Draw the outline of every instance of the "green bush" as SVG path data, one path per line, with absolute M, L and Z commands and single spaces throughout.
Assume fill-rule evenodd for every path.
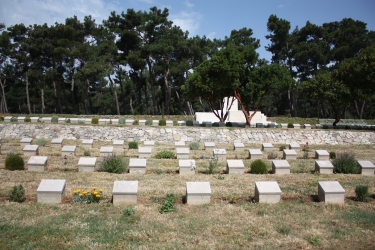
M 162 152 L 158 152 L 155 156 L 156 159 L 176 159 L 176 157 L 174 153 L 170 151 L 160 151 Z
M 276 125 L 276 128 L 282 128 L 282 125 L 280 123 Z
M 99 118 L 97 117 L 93 117 L 91 121 L 92 124 L 98 124 L 99 122 Z
M 91 154 L 90 150 L 84 150 L 84 156 L 89 157 L 87 156 L 91 156 Z
M 209 168 L 208 172 L 209 174 L 213 174 L 215 173 L 217 168 L 218 168 L 218 159 L 219 158 L 215 157 L 211 159 L 210 158 L 209 164 Z
M 129 144 L 128 145 L 129 149 L 138 149 L 138 142 L 132 141 L 127 143 Z
M 41 138 L 39 139 L 35 142 L 37 146 L 38 145 L 41 146 L 45 146 L 47 141 L 44 139 Z
M 152 120 L 146 120 L 145 125 L 147 126 L 151 126 L 152 124 Z
M 126 168 L 125 164 L 122 158 L 115 156 L 108 156 L 104 158 L 99 167 L 98 171 L 100 172 L 104 172 L 121 174 L 125 172 Z
M 292 123 L 288 123 L 287 127 L 290 128 L 294 128 L 294 125 Z
M 189 145 L 190 150 L 198 150 L 200 146 L 198 142 L 191 142 Z
M 271 152 L 269 153 L 268 154 L 267 159 L 276 159 L 278 155 L 276 154 L 278 153 Z
M 357 185 L 359 186 L 356 186 L 355 191 L 357 198 L 355 198 L 359 201 L 366 202 L 370 199 L 369 198 L 368 186 L 361 185 Z
M 360 167 L 359 167 L 354 155 L 354 154 L 349 153 L 345 152 L 345 153 L 340 154 L 335 158 L 337 159 L 333 159 L 332 163 L 334 167 L 334 173 L 352 174 L 356 174 L 360 172 Z
M 13 186 L 13 189 L 11 190 L 9 194 L 10 198 L 11 201 L 18 202 L 23 202 L 25 200 L 24 193 L 25 195 L 25 191 L 22 185 L 18 185 L 20 186 Z
M 331 152 L 329 153 L 330 159 L 335 159 L 336 157 L 336 153 L 335 152 Z
M 173 126 L 179 126 L 178 121 L 173 121 Z
M 286 146 L 282 145 L 281 147 L 280 145 L 279 151 L 282 151 L 286 149 Z
M 186 120 L 186 126 L 193 126 L 193 121 L 191 120 Z
M 254 174 L 267 174 L 268 172 L 266 164 L 261 160 L 259 159 L 251 163 L 250 168 L 250 172 Z
M 119 120 L 119 124 L 125 124 L 126 120 L 124 117 L 120 117 Z
M 24 170 L 24 162 L 23 158 L 18 155 L 12 154 L 14 155 L 8 155 L 5 160 L 5 169 L 13 171 L 16 170 Z
M 30 117 L 26 117 L 25 120 L 25 122 L 31 122 L 31 118 Z
M 51 119 L 51 123 L 58 123 L 58 116 L 52 116 Z
M 219 127 L 219 123 L 218 122 L 214 122 L 213 124 L 212 122 L 212 127 Z
M 18 118 L 16 117 L 12 117 L 10 121 L 11 122 L 18 122 Z
M 162 214 L 169 212 L 175 211 L 175 204 L 174 204 L 176 199 L 174 195 L 175 194 L 167 194 L 165 199 L 162 205 L 159 209 L 159 212 Z
M 226 122 L 225 126 L 228 127 L 232 127 L 233 126 L 231 122 Z
M 66 121 L 66 123 L 70 123 L 70 119 L 68 119 L 70 118 L 66 119 L 65 123 Z
M 159 122 L 159 126 L 166 126 L 166 120 L 164 119 L 160 119 Z

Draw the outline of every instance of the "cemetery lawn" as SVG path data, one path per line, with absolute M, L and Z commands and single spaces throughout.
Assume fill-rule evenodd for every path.
M 357 160 L 368 160 L 375 163 L 375 145 L 319 145 L 311 145 L 307 160 L 302 158 L 304 153 L 299 151 L 297 160 L 288 160 L 291 166 L 291 174 L 280 176 L 271 174 L 263 175 L 250 174 L 248 167 L 251 163 L 247 150 L 238 152 L 233 150 L 233 144 L 218 144 L 216 148 L 225 148 L 227 152 L 227 159 L 243 159 L 245 166 L 245 175 L 225 175 L 225 161 L 219 161 L 213 175 L 208 174 L 209 159 L 212 155 L 212 151 L 204 151 L 200 142 L 200 150 L 190 151 L 191 158 L 196 160 L 197 170 L 195 175 L 178 175 L 178 159 L 155 159 L 155 154 L 163 150 L 175 151 L 173 143 L 156 143 L 151 158 L 147 160 L 146 175 L 127 174 L 113 174 L 98 172 L 78 172 L 77 164 L 80 157 L 84 156 L 84 150 L 80 140 L 64 140 L 64 145 L 78 145 L 76 157 L 68 157 L 66 165 L 61 155 L 61 148 L 51 147 L 50 140 L 40 150 L 40 155 L 48 156 L 48 166 L 46 172 L 16 171 L 5 170 L 4 164 L 7 152 L 11 150 L 23 157 L 26 166 L 29 157 L 24 156 L 18 139 L 2 138 L 0 161 L 0 249 L 276 249 L 373 249 L 375 230 L 375 176 L 334 174 L 328 175 L 313 173 L 315 149 L 323 149 L 329 152 L 354 152 Z M 66 179 L 66 198 L 62 204 L 37 204 L 37 189 L 41 179 Z M 114 180 L 139 180 L 138 204 L 131 205 L 134 215 L 126 205 L 115 206 L 110 202 Z M 212 192 L 210 204 L 196 206 L 184 204 L 186 183 L 192 181 L 210 181 Z M 335 205 L 317 202 L 318 181 L 339 181 L 346 191 L 344 205 Z M 282 191 L 282 201 L 277 204 L 267 204 L 253 203 L 255 181 L 277 181 Z M 77 189 L 89 190 L 93 187 L 104 190 L 104 198 L 100 204 L 72 204 L 73 191 Z M 25 189 L 26 200 L 22 203 L 10 202 L 8 192 L 14 186 L 21 184 Z M 160 214 L 159 210 L 167 194 L 173 194 L 177 197 L 174 212 Z M 371 197 L 369 202 L 359 202 L 355 200 L 355 189 L 356 185 L 368 185 Z M 90 151 L 92 157 L 97 157 L 100 165 L 99 146 L 111 145 L 113 142 L 95 141 L 93 147 Z M 128 149 L 126 145 L 124 150 L 116 153 L 127 160 L 131 157 L 138 157 L 137 149 Z M 282 152 L 278 150 L 281 145 L 274 145 L 278 159 L 282 158 Z M 263 158 L 271 170 L 271 163 L 267 158 L 267 152 L 263 152 Z M 245 148 L 261 148 L 261 145 L 245 144 Z

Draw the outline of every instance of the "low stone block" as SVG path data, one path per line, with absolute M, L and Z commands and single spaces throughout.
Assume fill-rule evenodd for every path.
M 110 146 L 102 146 L 100 149 L 100 157 L 102 157 L 113 156 L 114 154 L 114 147 Z
M 361 174 L 364 175 L 374 175 L 375 168 L 374 164 L 370 161 L 358 161 L 358 163 L 361 169 Z
M 159 120 L 152 120 L 152 126 L 158 126 L 159 124 Z
M 205 127 L 212 127 L 212 122 L 207 121 L 203 121 L 205 122 L 202 122 L 202 125 Z
M 155 142 L 153 141 L 144 141 L 144 145 L 145 147 L 154 148 L 155 144 Z
M 109 119 L 111 120 L 111 124 L 116 125 L 120 124 L 119 123 L 119 119 Z
M 152 148 L 150 147 L 139 147 L 138 152 L 138 157 L 141 158 L 150 158 L 151 156 Z
M 225 160 L 226 158 L 226 150 L 224 149 L 213 149 L 213 157 L 215 157 L 220 160 Z
M 244 174 L 244 164 L 242 160 L 227 160 L 227 164 L 226 169 L 228 174 Z
M 297 154 L 295 150 L 285 150 L 287 149 L 283 150 L 283 159 L 286 160 L 295 159 L 297 158 Z
M 173 121 L 171 120 L 166 120 L 166 126 L 170 126 L 168 127 L 173 126 Z
M 39 117 L 30 117 L 31 122 L 35 123 L 39 121 Z
M 125 204 L 132 203 L 137 203 L 138 185 L 138 181 L 114 181 L 113 190 L 112 189 L 113 199 L 113 205 Z
M 55 138 L 51 140 L 51 146 L 54 147 L 62 147 L 63 144 L 63 140 L 65 139 L 61 138 Z
M 199 127 L 200 125 L 201 124 L 197 121 L 193 121 L 193 126 L 195 127 Z
M 26 145 L 23 149 L 24 156 L 30 156 L 39 155 L 39 145 Z
M 265 151 L 272 151 L 274 148 L 272 144 L 270 143 L 262 143 L 262 150 Z
M 4 118 L 4 122 L 11 122 L 11 119 L 14 117 L 10 116 L 5 116 Z
M 290 174 L 290 166 L 287 160 L 273 160 L 272 163 L 272 172 L 275 174 Z
M 131 158 L 129 161 L 129 173 L 134 174 L 145 174 L 146 172 L 146 165 L 147 161 L 148 160 L 144 159 Z
M 113 140 L 113 145 L 114 149 L 120 150 L 124 149 L 124 140 Z
M 61 124 L 66 122 L 67 118 L 58 118 L 58 123 L 60 123 Z
M 17 120 L 19 123 L 24 123 L 26 118 L 27 117 L 25 117 L 21 116 L 23 117 L 18 117 Z
M 344 202 L 345 195 L 345 191 L 338 181 L 322 181 L 318 182 L 318 197 L 319 201 L 325 202 L 328 203 L 334 203 L 343 204 Z
M 334 166 L 332 164 L 329 160 L 315 160 L 315 171 L 320 173 L 323 174 L 333 174 L 333 170 Z
M 130 125 L 128 126 L 133 125 L 134 121 L 134 119 L 126 119 L 125 121 L 125 125 Z
M 83 146 L 81 147 L 88 148 L 92 148 L 93 146 L 93 139 L 83 139 L 81 145 Z
M 213 150 L 215 147 L 215 142 L 204 142 L 204 149 L 207 150 Z
M 175 142 L 174 144 L 176 148 L 186 147 L 185 146 L 185 142 L 183 141 L 177 141 L 179 142 Z
M 262 151 L 259 149 L 251 149 L 247 150 L 249 151 L 249 159 L 262 159 Z
M 299 124 L 293 124 L 295 130 L 296 129 L 300 129 L 301 125 Z
M 236 143 L 235 141 L 234 146 L 234 150 L 237 151 L 243 151 L 245 148 L 243 143 Z
M 225 127 L 226 124 L 223 122 L 218 122 L 219 127 Z
M 45 171 L 47 166 L 48 157 L 46 156 L 31 156 L 28 161 L 27 163 L 28 169 L 28 171 Z
M 289 144 L 289 149 L 291 150 L 295 150 L 296 152 L 300 152 L 301 146 L 300 148 L 300 144 L 294 142 Z
M 31 144 L 33 140 L 33 138 L 22 138 L 20 141 L 20 145 L 22 146 L 31 145 Z
M 96 161 L 97 161 L 96 157 L 80 157 L 78 164 L 78 165 L 79 172 L 93 172 L 95 171 Z
M 79 124 L 79 118 L 70 118 L 70 123 L 73 124 Z
M 182 147 L 180 148 L 176 148 L 176 151 L 177 159 L 189 159 L 190 157 L 189 152 L 190 154 L 189 150 L 190 149 L 186 147 Z
M 304 124 L 304 128 L 307 129 L 311 129 L 311 125 L 309 124 Z
M 47 123 L 51 123 L 52 119 L 52 117 L 43 117 L 41 120 L 42 122 Z
M 141 126 L 145 126 L 146 120 L 139 120 L 138 124 Z
M 75 156 L 76 146 L 63 146 L 62 151 L 62 156 Z
M 277 124 L 275 123 L 268 123 L 268 127 L 271 128 L 275 128 Z
M 177 122 L 179 126 L 186 126 L 186 121 L 179 121 Z
M 37 199 L 38 203 L 46 203 L 53 204 L 62 203 L 64 199 L 65 195 L 65 192 L 66 180 L 60 179 L 42 179 L 37 189 Z
M 85 119 L 84 120 L 84 124 L 92 124 L 92 118 L 87 118 Z
M 316 150 L 315 153 L 315 159 L 322 160 L 329 160 L 329 153 L 325 150 Z
M 186 198 L 187 204 L 192 205 L 196 205 L 210 203 L 211 192 L 210 183 L 208 182 L 186 182 Z
M 283 129 L 284 129 L 288 128 L 288 124 L 286 123 L 282 123 L 280 124 Z
M 256 123 L 256 128 L 263 128 L 264 126 L 264 124 L 262 123 Z
M 106 119 L 99 119 L 98 121 L 99 125 L 105 125 L 106 123 Z
M 261 203 L 277 203 L 280 201 L 281 197 L 281 190 L 277 182 L 275 181 L 265 181 L 261 182 L 255 182 L 255 201 Z
M 195 165 L 195 160 L 189 159 L 187 160 L 179 160 L 179 173 L 180 175 L 187 174 L 195 174 L 196 164 Z

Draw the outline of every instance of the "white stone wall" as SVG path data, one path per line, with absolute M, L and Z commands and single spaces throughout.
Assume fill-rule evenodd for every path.
M 34 124 L 30 123 L 14 124 L 4 123 L 0 125 L 0 138 L 21 138 L 26 137 L 52 139 L 53 138 L 76 139 L 83 139 L 106 140 L 110 141 L 115 139 L 129 141 L 158 141 L 162 142 L 191 141 L 200 141 L 198 142 L 212 141 L 218 143 L 232 143 L 236 142 L 260 144 L 265 142 L 277 144 L 288 144 L 294 142 L 301 144 L 307 143 L 312 144 L 375 144 L 375 132 L 367 131 L 334 130 L 300 129 L 274 129 L 268 128 L 260 129 L 252 128 L 248 129 L 242 128 L 214 128 L 192 127 L 162 127 L 126 126 L 121 127 L 111 126 L 67 125 L 57 124 Z

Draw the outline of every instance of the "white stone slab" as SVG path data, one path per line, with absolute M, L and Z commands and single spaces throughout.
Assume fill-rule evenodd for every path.
M 177 141 L 179 142 L 175 142 L 174 144 L 176 148 L 186 147 L 184 146 L 186 146 L 184 141 Z
M 265 181 L 261 182 L 255 182 L 255 201 L 261 203 L 277 203 L 280 201 L 281 197 L 281 190 L 277 182 L 275 181 Z
M 75 156 L 76 146 L 63 146 L 62 151 L 62 156 Z
M 113 156 L 114 154 L 114 147 L 110 146 L 102 146 L 100 149 L 100 157 Z
M 113 190 L 112 189 L 113 199 L 113 205 L 125 204 L 130 203 L 137 203 L 138 185 L 138 181 L 114 181 Z
M 187 204 L 192 205 L 196 205 L 210 203 L 211 192 L 210 183 L 208 182 L 186 182 L 186 198 Z
M 216 159 L 224 159 L 225 161 L 226 157 L 226 150 L 224 149 L 213 149 L 213 156 L 216 157 L 218 158 Z
M 4 118 L 4 122 L 11 122 L 12 116 L 5 116 Z
M 361 169 L 361 174 L 364 175 L 374 175 L 375 168 L 374 164 L 370 161 L 365 161 L 359 160 L 358 163 Z
M 344 202 L 345 195 L 345 191 L 338 181 L 322 181 L 318 182 L 318 197 L 319 201 L 322 201 L 328 203 L 336 203 L 343 204 Z
M 61 123 L 59 124 L 64 123 L 65 123 L 67 118 L 58 118 L 58 123 Z
M 124 140 L 113 140 L 113 147 L 116 149 L 123 149 L 124 147 Z
M 196 165 L 195 160 L 191 159 L 186 159 L 188 160 L 179 160 L 179 173 L 180 175 L 185 174 L 195 174 Z
M 93 146 L 93 139 L 83 139 L 81 145 L 83 146 L 81 147 L 88 148 L 92 148 Z
M 99 125 L 105 125 L 106 123 L 106 119 L 99 119 L 98 121 Z
M 155 146 L 155 142 L 153 141 L 144 141 L 144 146 L 147 147 L 153 148 Z
M 158 126 L 159 124 L 159 120 L 152 120 L 152 126 Z
M 79 172 L 94 172 L 97 160 L 95 157 L 80 157 L 78 164 L 78 166 Z
M 119 123 L 119 119 L 110 119 L 112 124 L 114 125 L 118 125 Z
M 300 148 L 300 144 L 294 142 L 289 144 L 289 149 L 294 150 L 297 152 L 300 152 L 301 146 Z
M 39 155 L 39 145 L 26 145 L 23 149 L 24 156 L 30 156 Z
M 130 158 L 129 163 L 129 173 L 134 174 L 145 174 L 146 172 L 146 168 L 147 160 L 145 159 L 134 158 Z
M 20 124 L 21 123 L 25 122 L 26 117 L 25 117 L 21 116 L 23 117 L 18 117 L 17 120 Z
M 283 129 L 288 128 L 288 124 L 286 123 L 282 123 L 279 125 L 281 125 Z
M 204 149 L 207 150 L 213 150 L 215 147 L 215 142 L 204 142 Z
M 65 192 L 66 180 L 58 179 L 42 179 L 37 189 L 37 199 L 38 203 L 49 203 L 54 204 L 63 202 L 65 194 Z
M 185 147 L 184 148 L 180 147 L 182 148 L 176 148 L 176 151 L 177 159 L 187 159 L 191 158 L 189 156 L 190 153 L 189 148 Z
M 244 174 L 244 164 L 242 160 L 227 160 L 227 162 L 226 169 L 228 174 Z
M 36 123 L 37 121 L 38 123 L 39 117 L 30 117 L 31 122 Z
M 324 160 L 329 160 L 329 153 L 325 150 L 316 150 L 315 153 L 315 159 Z
M 245 148 L 243 143 L 241 143 L 235 142 L 234 145 L 234 150 L 237 151 L 243 151 Z
M 27 163 L 28 169 L 28 171 L 45 171 L 47 166 L 48 157 L 46 156 L 31 156 L 28 161 Z
M 51 140 L 51 146 L 54 147 L 62 147 L 63 144 L 63 140 L 65 139 L 61 138 L 55 138 Z
M 274 149 L 273 145 L 270 143 L 262 143 L 262 150 L 265 151 L 270 151 Z
M 145 126 L 146 120 L 142 119 L 143 120 L 139 120 L 138 124 L 141 126 Z
M 262 151 L 259 149 L 251 149 L 247 150 L 249 151 L 249 159 L 262 159 Z
M 173 126 L 173 121 L 171 120 L 166 120 L 166 126 Z
M 70 123 L 73 124 L 78 124 L 79 122 L 79 118 L 70 118 Z
M 300 129 L 301 125 L 299 124 L 293 124 L 295 130 L 296 129 Z
M 333 174 L 333 170 L 334 166 L 332 164 L 329 160 L 315 160 L 315 171 L 320 173 L 323 174 Z
M 133 125 L 134 121 L 134 119 L 126 119 L 125 121 L 125 125 Z
M 22 146 L 31 145 L 31 144 L 33 140 L 33 138 L 22 138 L 20 141 L 20 145 Z
M 179 121 L 177 122 L 179 126 L 186 126 L 186 121 Z
M 152 148 L 150 147 L 139 147 L 138 150 L 138 157 L 141 158 L 150 158 L 151 156 Z
M 85 118 L 84 120 L 84 124 L 92 124 L 92 118 Z
M 287 149 L 283 150 L 283 159 L 288 160 L 292 159 L 296 159 L 297 158 L 297 154 L 295 150 L 285 150 Z
M 287 160 L 273 160 L 272 163 L 272 172 L 275 174 L 290 174 L 290 166 Z
M 43 117 L 41 120 L 42 122 L 47 123 L 51 123 L 52 119 L 52 117 Z
M 305 129 L 311 129 L 311 125 L 309 124 L 304 124 Z

